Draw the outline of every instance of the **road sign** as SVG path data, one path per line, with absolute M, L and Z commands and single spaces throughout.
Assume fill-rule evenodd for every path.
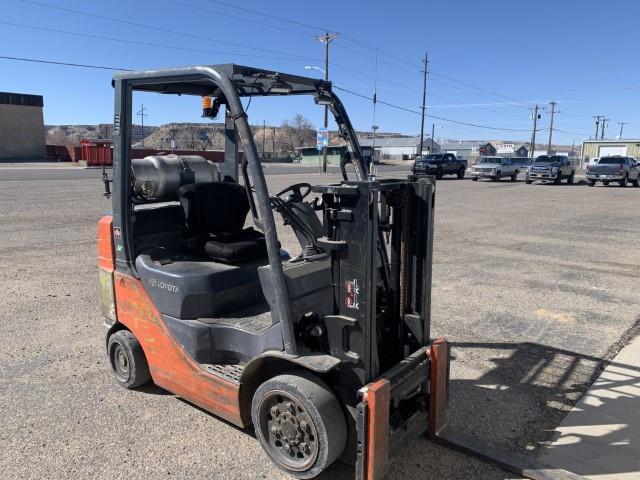
M 321 127 L 317 129 L 317 141 L 316 146 L 317 150 L 322 150 L 323 148 L 328 146 L 329 142 L 328 133 L 328 129 L 323 127 Z

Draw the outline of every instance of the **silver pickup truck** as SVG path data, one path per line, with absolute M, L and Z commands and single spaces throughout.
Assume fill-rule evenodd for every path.
M 602 182 L 604 186 L 610 183 L 618 183 L 620 187 L 625 187 L 629 181 L 635 187 L 640 186 L 640 167 L 635 158 L 623 156 L 606 156 L 599 159 L 596 164 L 587 166 L 586 177 L 589 186 L 594 186 L 596 182 Z
M 520 170 L 520 164 L 514 165 L 510 158 L 483 156 L 473 167 L 471 170 L 471 177 L 473 181 L 477 181 L 480 178 L 489 178 L 494 182 L 499 180 L 504 177 L 509 177 L 512 181 L 516 181 Z

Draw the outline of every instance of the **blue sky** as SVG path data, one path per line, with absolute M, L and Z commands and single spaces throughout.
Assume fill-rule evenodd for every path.
M 421 101 L 421 59 L 428 50 L 430 71 L 427 113 L 443 119 L 426 118 L 427 133 L 435 122 L 437 138 L 529 140 L 531 127 L 530 108 L 536 103 L 547 108 L 551 100 L 558 102 L 554 142 L 577 143 L 595 132 L 593 116 L 601 114 L 610 119 L 606 137 L 615 137 L 624 121 L 624 137 L 640 137 L 640 65 L 638 59 L 640 2 L 636 0 L 583 1 L 575 0 L 521 2 L 513 0 L 455 1 L 356 2 L 327 0 L 323 2 L 280 1 L 156 0 L 150 1 L 4 0 L 0 22 L 0 55 L 138 69 L 168 66 L 236 62 L 304 75 L 306 65 L 322 66 L 322 46 L 313 38 L 327 28 L 342 34 L 331 46 L 330 76 L 336 85 L 370 96 L 377 76 L 378 99 L 417 111 Z M 46 124 L 109 123 L 114 109 L 109 71 L 0 60 L 0 90 L 43 94 Z M 252 123 L 277 124 L 299 112 L 320 126 L 323 111 L 309 98 L 291 98 L 277 103 L 272 99 L 255 99 L 248 112 Z M 199 99 L 171 98 L 148 94 L 135 98 L 147 108 L 146 124 L 157 125 L 174 121 L 200 121 Z M 414 134 L 419 132 L 420 115 L 378 104 L 376 122 L 382 130 Z M 369 129 L 372 124 L 372 102 L 338 91 L 357 129 Z M 485 129 L 451 123 L 445 119 L 516 131 Z M 539 126 L 546 129 L 550 118 L 545 110 Z M 89 13 L 82 15 L 48 5 Z M 538 138 L 544 142 L 548 133 L 541 131 Z M 375 60 L 376 47 L 379 61 L 376 75 Z M 310 75 L 322 75 L 316 71 L 305 71 Z

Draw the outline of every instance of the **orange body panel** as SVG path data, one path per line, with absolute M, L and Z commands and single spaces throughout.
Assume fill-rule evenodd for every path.
M 447 390 L 448 386 L 448 380 L 449 344 L 442 338 L 438 338 L 432 344 L 428 352 L 430 359 L 430 385 L 429 408 L 429 425 L 428 432 L 431 438 L 435 438 L 442 430 L 446 425 Z
M 366 480 L 380 480 L 385 477 L 389 458 L 389 419 L 390 397 L 390 382 L 384 378 L 369 385 L 365 393 L 364 398 L 368 407 L 368 423 L 367 432 L 368 436 L 367 449 L 366 476 Z
M 113 245 L 112 218 L 111 216 L 103 216 L 98 223 L 97 239 L 98 259 L 98 263 L 99 267 L 109 272 L 113 272 L 115 265 L 115 257 Z
M 147 359 L 152 377 L 155 384 L 239 426 L 246 426 L 249 418 L 242 418 L 239 406 L 240 385 L 204 371 L 199 366 L 177 342 L 167 328 L 139 280 L 129 276 L 116 272 L 114 277 L 118 320 L 133 333 L 140 343 Z
M 151 375 L 155 384 L 239 426 L 247 426 L 250 422 L 249 413 L 241 414 L 239 403 L 239 385 L 205 371 L 195 362 L 175 339 L 168 329 L 144 288 L 140 280 L 116 271 L 113 276 L 117 320 L 133 333 L 141 345 L 150 369 Z M 112 216 L 104 216 L 98 223 L 98 258 L 99 268 L 114 273 L 115 262 L 112 221 Z

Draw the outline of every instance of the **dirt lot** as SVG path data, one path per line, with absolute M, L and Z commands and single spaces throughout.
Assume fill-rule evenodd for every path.
M 588 385 L 603 360 L 617 348 L 623 336 L 635 323 L 640 306 L 637 284 L 640 253 L 636 245 L 640 227 L 636 211 L 640 188 L 534 185 L 446 180 L 438 181 L 433 296 L 433 332 L 455 342 L 449 415 L 454 426 L 491 444 L 514 450 L 532 450 L 549 438 L 550 432 Z M 115 385 L 106 362 L 102 324 L 98 306 L 95 249 L 95 222 L 110 206 L 102 197 L 98 179 L 4 181 L 0 168 L 0 439 L 0 470 L 5 478 L 152 478 L 281 479 L 249 432 L 237 429 L 151 385 L 139 391 L 127 391 Z M 512 476 L 483 463 L 420 440 L 394 462 L 388 478 L 415 479 L 429 477 L 453 479 L 504 479 Z M 267 177 L 273 189 L 301 181 L 324 182 L 328 177 L 306 173 Z M 352 470 L 338 464 L 326 477 L 335 480 L 352 478 Z

